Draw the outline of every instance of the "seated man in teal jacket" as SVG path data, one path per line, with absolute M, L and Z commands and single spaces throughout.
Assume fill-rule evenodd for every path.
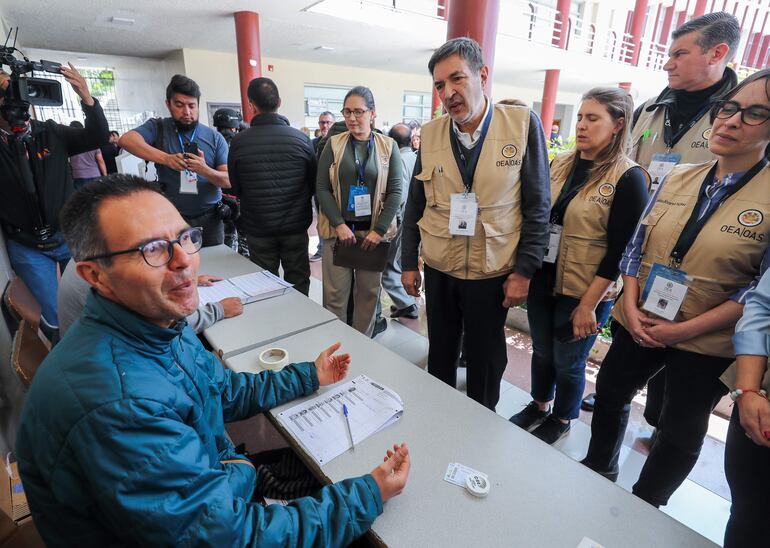
M 225 433 L 224 422 L 246 418 L 345 378 L 350 361 L 349 355 L 334 355 L 339 343 L 321 353 L 315 361 L 289 365 L 278 373 L 237 374 L 225 369 L 201 344 L 183 319 L 198 306 L 196 283 L 201 242 L 201 230 L 188 226 L 170 202 L 150 183 L 125 175 L 111 175 L 103 185 L 89 185 L 74 195 L 62 211 L 62 226 L 79 274 L 94 287 L 82 316 L 42 364 L 27 395 L 17 439 L 18 464 L 36 526 L 47 544 L 58 546 L 170 545 L 253 546 L 344 546 L 365 532 L 383 509 L 382 504 L 404 488 L 411 463 L 406 445 L 395 446 L 373 473 L 321 488 L 315 496 L 299 498 L 285 507 L 254 502 L 256 474 L 252 464 L 236 451 Z

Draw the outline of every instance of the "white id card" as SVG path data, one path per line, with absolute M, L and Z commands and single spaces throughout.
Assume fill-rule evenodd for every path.
M 652 156 L 652 159 L 648 169 L 648 172 L 652 180 L 650 192 L 654 193 L 660 184 L 670 172 L 679 162 L 681 159 L 681 154 L 671 153 L 667 154 L 661 153 L 657 153 Z
M 445 473 L 444 480 L 457 486 L 465 487 L 466 483 L 466 479 L 469 475 L 476 474 L 486 475 L 459 463 L 449 463 L 449 464 Z
M 354 196 L 354 209 L 356 217 L 371 216 L 371 195 L 367 193 Z
M 450 208 L 449 231 L 451 235 L 474 236 L 478 211 L 478 205 L 475 193 L 468 193 L 466 194 L 452 194 L 450 200 Z
M 549 263 L 555 263 L 558 257 L 561 237 L 563 229 L 563 226 L 557 224 L 549 223 L 549 239 L 547 251 L 543 258 L 543 261 Z
M 198 194 L 198 186 L 197 188 L 198 178 L 197 173 L 188 170 L 184 170 L 180 172 L 180 194 Z
M 642 309 L 653 313 L 667 320 L 673 321 L 680 309 L 688 290 L 688 286 L 678 281 L 673 280 L 661 275 L 656 275 L 653 280 L 647 282 L 649 284 L 649 290 L 647 296 L 642 305 Z

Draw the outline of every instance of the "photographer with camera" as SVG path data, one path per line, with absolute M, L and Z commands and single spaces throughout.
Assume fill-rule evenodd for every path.
M 159 181 L 165 195 L 178 209 L 189 225 L 203 228 L 203 246 L 221 245 L 224 241 L 224 231 L 223 218 L 229 216 L 229 208 L 221 202 L 221 189 L 231 188 L 227 172 L 228 146 L 220 132 L 199 123 L 199 109 L 200 89 L 196 82 L 185 76 L 177 74 L 173 76 L 166 90 L 166 105 L 171 116 L 163 119 L 155 118 L 124 134 L 119 141 L 119 146 L 135 156 L 155 163 Z
M 85 120 L 85 128 L 70 127 L 52 121 L 29 120 L 29 104 L 61 105 L 61 88 L 55 81 L 23 77 L 24 73 L 41 69 L 34 63 L 14 59 L 12 53 L 4 52 L 2 64 L 11 66 L 11 74 L 0 70 L 0 169 L 3 179 L 0 189 L 0 219 L 12 268 L 29 288 L 41 307 L 41 327 L 46 336 L 52 339 L 58 326 L 57 299 L 57 265 L 63 270 L 70 257 L 70 252 L 59 230 L 59 212 L 73 191 L 73 183 L 68 161 L 71 156 L 95 149 L 109 141 L 109 127 L 101 106 L 91 95 L 84 78 L 70 63 L 68 67 L 49 62 L 43 69 L 49 72 L 60 72 L 80 98 Z

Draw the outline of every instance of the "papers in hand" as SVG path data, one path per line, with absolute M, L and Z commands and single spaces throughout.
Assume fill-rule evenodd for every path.
M 236 297 L 244 304 L 277 296 L 284 294 L 292 285 L 288 283 L 267 271 L 262 271 L 239 276 L 216 282 L 211 286 L 198 286 L 199 297 L 201 306 L 213 302 L 218 302 L 225 298 Z
M 331 389 L 318 396 L 279 413 L 278 420 L 316 461 L 319 465 L 323 465 L 351 448 L 351 439 L 356 445 L 374 434 L 396 422 L 403 415 L 403 401 L 395 392 L 373 381 L 363 374 L 354 379 Z M 350 437 L 347 429 L 346 418 L 343 412 L 343 405 L 347 405 L 350 424 Z

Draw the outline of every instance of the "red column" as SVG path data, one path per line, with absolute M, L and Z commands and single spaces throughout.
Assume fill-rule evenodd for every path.
M 676 6 L 676 0 L 675 0 L 672 6 L 668 7 L 665 14 L 663 23 L 660 35 L 660 43 L 667 46 L 670 38 L 671 26 Z
M 685 9 L 681 11 L 678 17 L 676 27 L 678 28 L 680 27 L 686 22 L 687 12 L 689 8 L 690 0 L 687 0 L 687 2 L 685 6 Z
M 707 0 L 697 0 L 695 8 L 692 17 L 692 19 L 699 17 L 705 14 L 706 8 Z
M 619 82 L 618 87 L 630 93 L 632 85 L 632 83 L 630 82 Z
M 747 60 L 745 64 L 748 66 L 756 68 L 758 64 L 757 60 L 757 56 L 761 46 L 763 42 L 764 34 L 763 35 L 768 19 L 768 13 L 765 13 L 761 29 L 754 38 L 754 41 Z
M 648 0 L 636 0 L 632 18 L 632 21 L 630 31 L 632 43 L 634 48 L 631 60 L 631 65 L 638 65 L 640 54 L 640 49 L 641 39 L 644 32 L 644 25 L 648 4 Z
M 242 11 L 234 13 L 235 24 L 237 53 L 243 120 L 248 123 L 254 115 L 249 103 L 247 92 L 248 86 L 251 80 L 261 76 L 261 52 L 259 32 L 259 15 L 255 12 Z
M 541 119 L 545 134 L 549 135 L 554 116 L 560 71 L 557 69 L 547 69 L 545 77 L 541 110 Z M 561 31 L 559 35 L 559 46 L 562 50 L 566 47 L 567 39 L 569 12 L 570 12 L 571 0 L 558 0 L 557 7 L 558 16 L 561 22 Z
M 489 75 L 485 91 L 487 95 L 491 97 L 492 82 L 499 13 L 499 0 L 450 0 L 448 8 L 447 40 L 458 37 L 466 36 L 475 40 L 480 44 L 483 54 L 485 63 L 489 69 Z

